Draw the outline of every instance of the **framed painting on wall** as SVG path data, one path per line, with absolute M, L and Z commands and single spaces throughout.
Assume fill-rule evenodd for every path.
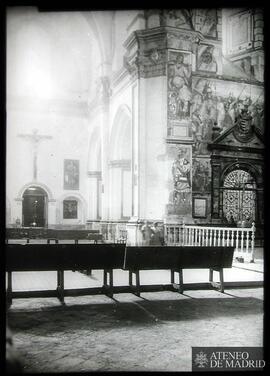
M 79 160 L 75 160 L 65 159 L 64 162 L 64 189 L 69 190 L 78 190 L 79 188 Z
M 63 218 L 66 219 L 77 219 L 77 201 L 75 200 L 64 200 L 63 203 Z
M 207 216 L 207 198 L 199 197 L 194 197 L 193 200 L 192 214 L 194 218 L 206 218 Z

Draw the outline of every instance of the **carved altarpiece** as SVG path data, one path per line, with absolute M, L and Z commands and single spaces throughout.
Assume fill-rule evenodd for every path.
M 264 221 L 263 214 L 264 210 L 263 193 L 263 176 L 264 164 L 263 157 L 264 147 L 262 134 L 260 129 L 256 128 L 249 119 L 247 119 L 246 128 L 242 129 L 242 119 L 238 120 L 235 125 L 217 137 L 208 147 L 212 152 L 211 158 L 212 176 L 212 194 L 211 213 L 212 219 L 218 222 L 226 222 L 228 214 L 232 214 L 235 220 L 243 219 L 247 219 L 255 220 L 256 224 L 261 225 Z M 233 210 L 233 205 L 237 206 Z

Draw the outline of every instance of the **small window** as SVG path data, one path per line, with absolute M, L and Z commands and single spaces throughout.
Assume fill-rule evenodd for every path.
M 63 203 L 63 218 L 66 219 L 77 219 L 78 217 L 78 208 L 77 204 L 78 204 L 76 200 L 64 200 Z

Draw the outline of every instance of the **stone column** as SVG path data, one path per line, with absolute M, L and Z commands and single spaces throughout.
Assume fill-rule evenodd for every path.
M 101 154 L 102 182 L 101 203 L 102 201 L 101 216 L 102 220 L 108 220 L 109 216 L 109 196 L 110 188 L 108 164 L 109 152 L 109 106 L 111 93 L 110 84 L 110 80 L 109 76 L 102 76 L 100 79 L 99 89 L 99 93 L 101 106 L 101 122 L 102 126 L 101 131 Z
M 88 215 L 88 219 L 91 220 L 100 220 L 99 196 L 102 192 L 99 192 L 99 182 L 101 179 L 101 171 L 88 171 L 88 180 L 89 198 Z

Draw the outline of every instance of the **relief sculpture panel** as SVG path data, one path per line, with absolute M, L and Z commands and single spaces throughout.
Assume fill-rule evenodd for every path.
M 181 52 L 169 51 L 168 68 L 168 75 L 167 73 L 168 81 L 168 135 L 188 136 L 188 124 L 190 116 L 192 93 L 191 68 L 191 54 L 187 52 Z
M 220 128 L 220 133 L 235 125 L 242 113 L 246 111 L 246 117 L 249 118 L 253 125 L 259 128 L 263 133 L 264 121 L 264 95 L 263 88 L 258 86 L 253 86 L 248 84 L 217 80 L 213 79 L 199 78 L 193 78 L 192 96 L 191 118 L 191 127 L 194 144 L 193 145 L 193 153 L 196 155 L 205 155 L 210 154 L 206 146 L 212 139 L 212 134 L 213 126 L 216 125 Z
M 211 171 L 210 160 L 208 157 L 207 159 L 203 158 L 195 158 L 193 159 L 192 168 L 192 191 L 198 193 L 204 194 L 212 192 L 211 191 Z
M 192 177 L 192 168 L 191 151 L 190 147 L 182 145 L 175 145 L 169 147 L 168 152 L 168 157 L 170 161 L 169 196 L 169 203 L 167 206 L 167 214 L 180 215 L 188 215 L 191 213 Z

